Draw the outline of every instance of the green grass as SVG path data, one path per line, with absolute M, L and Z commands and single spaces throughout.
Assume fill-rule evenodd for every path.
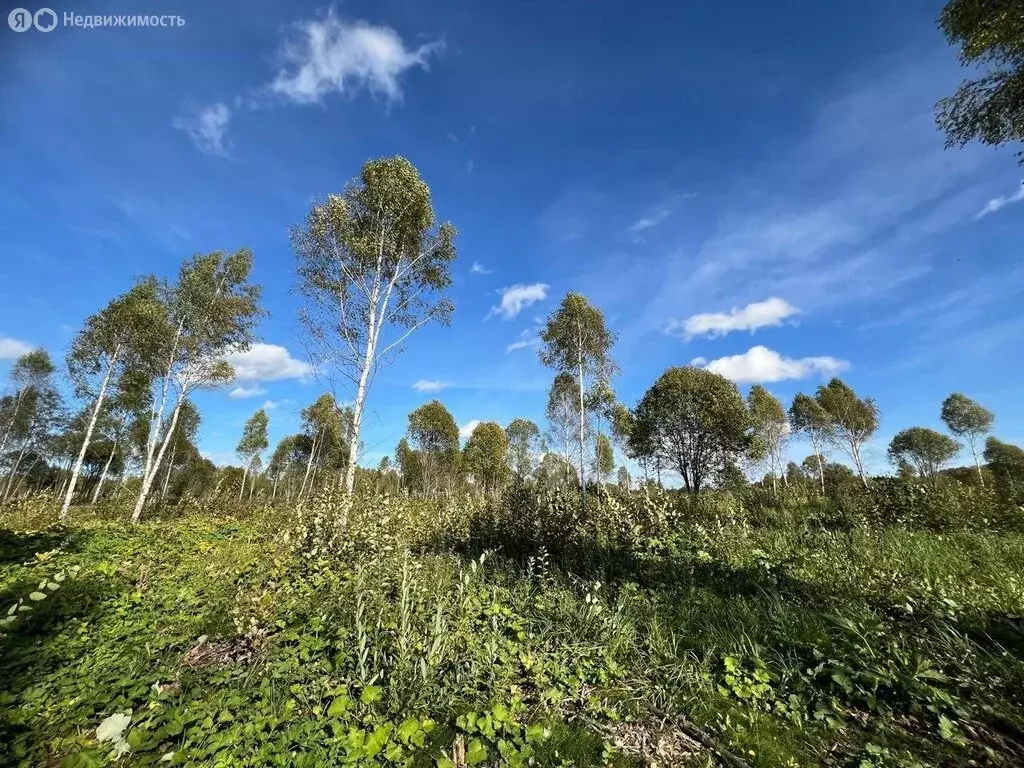
M 229 516 L 204 507 L 132 528 L 116 510 L 79 513 L 64 527 L 49 524 L 53 508 L 43 500 L 0 513 L 0 610 L 16 607 L 0 644 L 0 765 L 113 765 L 116 741 L 98 742 L 96 728 L 113 713 L 130 713 L 120 765 L 447 765 L 454 749 L 481 765 L 638 766 L 637 733 L 653 747 L 665 733 L 688 745 L 680 764 L 715 765 L 719 757 L 686 737 L 681 718 L 709 733 L 721 747 L 757 766 L 1015 765 L 1024 740 L 1024 535 L 1005 532 L 947 533 L 861 528 L 847 534 L 794 524 L 751 526 L 741 517 L 664 520 L 649 509 L 604 507 L 621 531 L 574 537 L 571 546 L 532 533 L 529 548 L 510 541 L 496 552 L 475 521 L 493 525 L 496 512 L 465 501 L 442 507 L 393 498 L 360 503 L 343 515 L 337 502 L 322 500 L 306 510 L 236 510 Z M 539 514 L 560 520 L 557 504 Z

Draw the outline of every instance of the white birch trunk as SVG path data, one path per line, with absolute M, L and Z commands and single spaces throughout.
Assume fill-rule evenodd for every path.
M 99 499 L 100 493 L 116 450 L 117 443 L 116 440 L 113 444 L 107 460 L 104 466 L 91 499 L 91 504 L 95 505 Z
M 162 441 L 151 470 L 144 476 L 142 487 L 133 512 L 132 519 L 133 524 L 138 523 L 156 475 L 159 470 L 169 442 L 173 436 L 181 406 L 184 400 L 184 394 L 178 400 L 173 411 L 171 422 Z
M 66 518 L 72 501 L 77 483 L 88 447 L 101 410 L 107 388 L 120 353 L 120 347 L 117 347 L 109 359 L 107 369 L 100 388 L 81 447 L 72 469 L 70 478 L 59 516 L 62 519 Z

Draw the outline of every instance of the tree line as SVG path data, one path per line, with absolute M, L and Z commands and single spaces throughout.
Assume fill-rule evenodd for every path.
M 468 487 L 492 496 L 512 482 L 583 488 L 611 482 L 630 487 L 629 466 L 638 467 L 645 481 L 661 482 L 669 475 L 694 495 L 711 486 L 727 487 L 760 468 L 775 491 L 797 473 L 813 475 L 824 492 L 831 451 L 847 459 L 865 487 L 870 482 L 863 453 L 879 426 L 878 406 L 836 377 L 810 394 L 797 394 L 788 409 L 764 387 L 755 384 L 744 399 L 733 381 L 694 365 L 666 369 L 633 407 L 620 403 L 612 386 L 619 369 L 611 355 L 616 339 L 600 310 L 581 294 L 569 292 L 547 319 L 540 334 L 539 360 L 554 373 L 545 408 L 545 429 L 526 419 L 478 424 L 462 448 L 453 415 L 436 399 L 414 410 L 394 456 L 373 469 L 361 468 L 363 414 L 377 372 L 399 354 L 417 329 L 430 322 L 449 324 L 455 306 L 446 295 L 456 254 L 456 228 L 436 220 L 428 188 L 408 159 L 393 157 L 368 162 L 342 193 L 314 203 L 306 219 L 292 231 L 303 323 L 316 375 L 326 385 L 347 384 L 354 398 L 345 405 L 326 392 L 301 411 L 301 431 L 283 438 L 269 455 L 268 414 L 261 408 L 246 423 L 236 449 L 241 466 L 219 469 L 200 455 L 195 439 L 202 418 L 191 397 L 198 389 L 224 386 L 235 377 L 227 358 L 251 347 L 262 316 L 261 288 L 250 281 L 253 255 L 248 249 L 195 255 L 184 262 L 172 280 L 146 275 L 87 319 L 69 347 L 61 372 L 45 350 L 32 351 L 15 361 L 0 406 L 0 501 L 37 489 L 57 491 L 64 516 L 74 502 L 96 503 L 105 493 L 133 495 L 132 520 L 137 522 L 152 504 L 233 488 L 240 499 L 257 491 L 290 503 L 327 489 L 352 494 L 358 486 L 436 496 Z M 944 401 L 940 414 L 951 435 L 916 426 L 894 436 L 888 453 L 900 474 L 933 478 L 966 444 L 972 455 L 980 484 L 986 481 L 981 463 L 1024 466 L 1021 450 L 989 437 L 994 415 L 957 392 Z M 787 460 L 789 441 L 796 435 L 806 437 L 813 451 L 801 466 Z M 615 447 L 628 460 L 616 468 Z

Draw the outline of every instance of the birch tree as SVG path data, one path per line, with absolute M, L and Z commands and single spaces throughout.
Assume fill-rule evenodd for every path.
M 579 414 L 578 431 L 578 461 L 581 492 L 586 488 L 585 470 L 587 411 L 585 393 L 589 382 L 596 384 L 598 391 L 605 383 L 612 366 L 610 351 L 616 338 L 606 327 L 603 314 L 580 294 L 571 292 L 566 295 L 561 304 L 547 319 L 546 324 L 540 335 L 542 345 L 539 350 L 539 358 L 544 365 L 575 376 L 578 389 Z M 585 507 L 585 493 L 581 493 L 581 504 Z
M 201 387 L 221 385 L 234 379 L 233 369 L 224 359 L 226 355 L 247 350 L 255 339 L 255 326 L 263 312 L 259 306 L 260 288 L 249 283 L 253 254 L 246 248 L 230 254 L 219 251 L 193 257 L 182 264 L 175 284 L 161 286 L 161 299 L 165 309 L 165 319 L 159 329 L 161 342 L 148 362 L 152 367 L 155 388 L 142 465 L 142 483 L 132 516 L 133 524 L 139 521 L 177 424 L 182 406 L 191 393 Z
M 762 455 L 767 460 L 772 478 L 773 493 L 777 493 L 777 482 L 779 474 L 785 479 L 784 469 L 785 463 L 785 448 L 790 430 L 786 412 L 781 402 L 761 385 L 753 385 L 748 394 L 747 401 L 752 429 L 752 444 L 755 459 Z
M 508 448 L 508 465 L 519 483 L 524 482 L 531 474 L 537 462 L 540 451 L 541 434 L 537 424 L 527 419 L 518 418 L 510 422 L 505 431 Z
M 825 474 L 823 457 L 826 444 L 832 427 L 828 414 L 814 398 L 804 393 L 797 393 L 789 410 L 789 417 L 791 425 L 795 432 L 807 437 L 811 444 L 820 484 L 821 492 L 825 493 Z
M 301 412 L 305 439 L 301 442 L 307 445 L 305 472 L 299 494 L 301 498 L 311 493 L 318 473 L 322 470 L 340 467 L 343 471 L 347 466 L 350 449 L 346 440 L 351 418 L 348 409 L 340 409 L 332 394 L 325 393 Z
M 124 365 L 140 365 L 151 357 L 155 329 L 159 329 L 164 319 L 155 278 L 146 277 L 126 293 L 112 300 L 104 309 L 87 319 L 85 325 L 73 342 L 66 361 L 69 374 L 77 395 L 87 399 L 90 403 L 87 421 L 80 447 L 72 469 L 59 516 L 65 518 L 73 500 L 81 469 L 110 386 Z
M 447 326 L 455 306 L 442 293 L 451 284 L 450 265 L 456 257 L 454 228 L 450 223 L 437 224 L 429 189 L 413 165 L 400 156 L 366 162 L 360 175 L 343 192 L 313 206 L 303 225 L 293 231 L 293 245 L 298 258 L 298 290 L 307 302 L 299 315 L 310 340 L 310 353 L 317 374 L 333 382 L 339 375 L 355 389 L 349 440 L 351 450 L 347 460 L 344 480 L 346 493 L 353 493 L 364 412 L 369 390 L 380 367 L 398 353 L 411 334 L 433 320 Z
M 454 418 L 448 410 L 440 401 L 436 399 L 410 412 L 408 431 L 409 437 L 420 458 L 423 475 L 425 494 L 430 495 L 444 485 L 452 487 L 459 460 L 459 430 Z
M 869 487 L 862 454 L 864 446 L 879 427 L 879 411 L 872 398 L 859 398 L 854 391 L 839 378 L 834 378 L 826 385 L 819 386 L 815 398 L 818 404 L 827 414 L 831 428 L 827 433 L 827 439 L 843 451 L 853 462 L 864 486 Z
M 579 390 L 576 378 L 568 373 L 558 373 L 555 378 L 548 396 L 546 411 L 549 441 L 560 453 L 566 465 L 572 467 L 573 463 L 571 458 L 576 429 L 582 413 L 577 395 Z
M 984 478 L 978 451 L 979 443 L 992 428 L 994 420 L 992 412 L 970 398 L 960 393 L 953 393 L 944 400 L 941 409 L 941 418 L 953 434 L 967 441 L 978 472 L 980 484 L 984 485 Z
M 4 435 L 0 444 L 7 453 L 0 453 L 0 457 L 8 461 L 9 469 L 0 500 L 5 501 L 13 495 L 20 484 L 19 473 L 28 474 L 47 454 L 62 417 L 62 402 L 53 380 L 56 369 L 46 350 L 39 349 L 25 354 L 15 362 L 10 378 L 16 389 L 14 393 L 4 398 L 0 411 L 5 417 Z M 27 456 L 30 460 L 28 468 L 23 463 Z
M 241 501 L 247 477 L 253 470 L 254 464 L 261 459 L 261 455 L 269 446 L 267 431 L 269 418 L 265 410 L 261 408 L 248 419 L 243 429 L 243 435 L 236 449 L 237 454 L 243 459 L 243 475 L 239 495 L 239 501 Z

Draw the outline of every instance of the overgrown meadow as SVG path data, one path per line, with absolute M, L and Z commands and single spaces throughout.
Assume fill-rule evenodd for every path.
M 684 765 L 839 766 L 1018 765 L 1024 745 L 1024 510 L 1001 503 L 987 487 L 881 478 L 826 496 L 795 487 L 776 494 L 759 487 L 695 496 L 653 488 L 594 492 L 581 508 L 579 495 L 518 484 L 497 497 L 461 495 L 428 502 L 400 494 L 346 496 L 324 492 L 298 504 L 240 503 L 232 492 L 166 507 L 133 527 L 128 497 L 77 507 L 58 524 L 59 502 L 43 494 L 20 499 L 0 512 L 0 586 L 5 625 L 0 643 L 0 764 L 25 766 L 174 765 L 245 766 L 680 766 Z

